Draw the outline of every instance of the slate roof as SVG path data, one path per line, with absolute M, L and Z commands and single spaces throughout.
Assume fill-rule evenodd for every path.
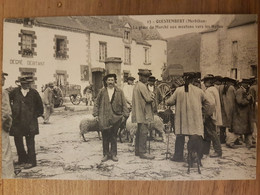
M 227 27 L 228 28 L 232 28 L 244 25 L 251 24 L 257 22 L 257 15 L 255 14 L 242 14 L 238 15 L 234 15 L 234 19 L 231 22 Z M 210 28 L 206 30 L 201 32 L 201 34 L 205 33 L 214 32 L 218 30 L 219 21 L 217 21 L 213 26 L 215 27 L 211 28 Z
M 127 16 L 68 16 L 64 17 L 41 17 L 35 18 L 34 23 L 35 25 L 67 30 L 71 30 L 84 33 L 85 32 L 95 33 L 105 35 L 117 37 L 123 37 L 124 31 L 124 27 L 127 23 L 131 26 L 143 26 L 142 23 Z M 150 45 L 146 40 L 165 40 L 161 36 L 157 30 L 152 30 L 142 29 L 140 30 L 136 29 L 132 29 L 132 39 L 136 41 L 139 44 Z
M 244 25 L 253 23 L 257 22 L 257 15 L 255 14 L 246 14 L 242 15 L 243 14 L 239 15 L 235 15 L 235 17 L 233 21 L 228 25 L 228 28 L 231 28 Z

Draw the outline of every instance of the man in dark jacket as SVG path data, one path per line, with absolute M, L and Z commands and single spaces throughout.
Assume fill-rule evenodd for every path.
M 29 76 L 21 76 L 18 81 L 21 85 L 10 92 L 10 100 L 12 111 L 13 121 L 12 126 L 10 131 L 10 135 L 14 136 L 14 140 L 17 151 L 18 157 L 18 164 L 22 164 L 26 163 L 24 168 L 27 169 L 37 166 L 36 160 L 35 145 L 35 135 L 39 134 L 38 120 L 37 118 L 43 114 L 43 104 L 41 98 L 39 94 L 35 89 L 31 88 L 31 83 L 33 82 L 33 78 Z M 27 153 L 25 150 L 23 142 L 23 137 L 25 136 L 27 148 Z
M 118 161 L 117 154 L 117 133 L 120 126 L 128 117 L 129 113 L 123 91 L 116 86 L 115 87 L 116 79 L 116 74 L 109 74 L 104 77 L 104 88 L 102 88 L 97 96 L 94 106 L 93 112 L 93 116 L 96 117 L 99 122 L 100 128 L 102 132 L 103 144 L 103 152 L 104 158 L 103 156 L 102 163 L 110 159 L 110 158 L 114 161 Z M 111 149 L 108 148 L 111 143 Z

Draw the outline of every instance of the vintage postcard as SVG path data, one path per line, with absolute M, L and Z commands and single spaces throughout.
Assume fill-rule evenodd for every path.
M 2 117 L 2 178 L 22 178 L 84 180 L 241 180 L 256 179 L 257 144 L 258 72 L 258 15 L 243 15 L 133 15 L 111 16 L 74 16 L 23 18 L 5 18 L 3 25 Z

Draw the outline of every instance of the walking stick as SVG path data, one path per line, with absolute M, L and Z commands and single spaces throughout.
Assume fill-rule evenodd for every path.
M 165 123 L 165 127 L 167 134 L 167 142 L 166 155 L 166 160 L 170 158 L 168 155 L 170 155 L 169 148 L 169 139 L 170 135 L 169 137 L 170 133 L 169 128 L 170 128 L 170 124 L 169 123 L 167 124 L 166 125 Z M 168 129 L 167 126 L 167 125 L 168 125 Z
M 149 128 L 149 132 L 150 136 L 149 134 L 148 145 L 148 151 L 150 155 L 150 147 L 151 133 L 151 122 L 148 127 Z

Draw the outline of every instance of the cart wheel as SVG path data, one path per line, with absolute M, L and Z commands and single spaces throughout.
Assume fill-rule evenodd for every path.
M 170 92 L 171 94 L 171 90 L 170 85 L 169 85 L 166 83 L 162 83 L 158 85 L 158 89 L 161 97 L 163 98 L 161 99 L 165 99 L 167 95 L 169 95 Z
M 71 101 L 73 105 L 78 105 L 80 103 L 81 99 L 81 95 L 77 94 L 74 94 L 70 95 L 70 101 Z

